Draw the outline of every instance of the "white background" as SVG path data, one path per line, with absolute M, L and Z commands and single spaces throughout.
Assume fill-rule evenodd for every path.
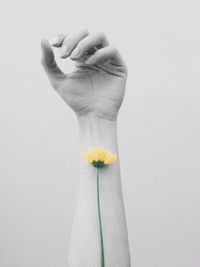
M 132 265 L 136 267 L 200 267 L 200 261 L 200 137 L 200 30 L 200 5 L 198 0 L 173 0 L 161 1 L 157 0 L 113 1 L 60 1 L 19 0 L 1 2 L 0 82 L 1 86 L 0 91 L 0 267 L 63 267 L 64 265 L 79 171 L 79 154 L 77 122 L 75 116 L 51 87 L 40 64 L 41 53 L 40 48 L 40 38 L 45 37 L 49 38 L 58 33 L 67 33 L 79 26 L 86 26 L 91 30 L 100 29 L 105 31 L 111 43 L 119 48 L 129 68 L 129 74 L 125 99 L 119 114 L 118 133 L 124 198 L 126 210 Z M 63 69 L 68 72 L 73 65 L 67 60 L 59 61 Z

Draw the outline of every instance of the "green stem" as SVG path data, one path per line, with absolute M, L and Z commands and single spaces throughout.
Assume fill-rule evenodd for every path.
M 104 260 L 104 252 L 103 237 L 102 229 L 101 214 L 100 202 L 99 185 L 99 169 L 98 167 L 96 168 L 97 172 L 97 196 L 98 212 L 99 223 L 100 231 L 101 247 L 101 267 L 105 267 Z

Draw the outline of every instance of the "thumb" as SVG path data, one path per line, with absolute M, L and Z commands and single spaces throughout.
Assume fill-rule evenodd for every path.
M 67 76 L 61 71 L 56 62 L 55 59 L 53 51 L 51 47 L 46 39 L 42 39 L 41 42 L 41 46 L 42 54 L 41 63 L 51 82 L 55 81 L 55 79 L 62 77 L 63 77 Z

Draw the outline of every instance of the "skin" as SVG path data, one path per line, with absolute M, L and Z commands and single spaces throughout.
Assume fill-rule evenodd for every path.
M 42 64 L 52 86 L 65 102 L 75 113 L 78 121 L 80 141 L 80 151 L 85 151 L 88 147 L 101 146 L 118 155 L 118 161 L 100 170 L 100 187 L 103 231 L 104 239 L 105 266 L 110 267 L 131 267 L 127 230 L 122 191 L 117 138 L 117 116 L 124 97 L 127 74 L 127 68 L 119 52 L 114 46 L 110 45 L 106 36 L 103 32 L 97 31 L 89 33 L 87 29 L 79 28 L 70 33 L 56 36 L 51 39 L 50 43 L 44 39 L 41 42 L 42 54 Z M 80 158 L 80 170 L 79 185 L 77 192 L 74 215 L 68 249 L 66 266 L 71 267 L 100 267 L 100 240 L 98 224 L 96 196 L 96 170 L 92 166 L 87 164 L 81 156 Z M 64 59 L 69 59 L 73 60 L 75 64 L 75 68 L 71 73 L 67 74 L 63 73 L 56 63 L 52 47 L 57 48 L 60 57 Z

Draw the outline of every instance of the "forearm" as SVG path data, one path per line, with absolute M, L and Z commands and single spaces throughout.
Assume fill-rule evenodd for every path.
M 90 147 L 101 146 L 118 155 L 118 160 L 106 167 L 100 169 L 100 194 L 102 221 L 104 242 L 105 266 L 112 267 L 130 267 L 130 261 L 126 222 L 123 202 L 118 151 L 117 140 L 117 122 L 91 117 L 87 118 L 83 117 L 78 119 L 80 140 L 80 152 L 84 151 Z M 74 216 L 68 254 L 68 263 L 69 267 L 96 267 L 100 266 L 100 243 L 99 228 L 97 210 L 96 179 L 96 169 L 86 163 L 82 157 L 80 157 L 80 177 L 79 186 L 75 208 Z

